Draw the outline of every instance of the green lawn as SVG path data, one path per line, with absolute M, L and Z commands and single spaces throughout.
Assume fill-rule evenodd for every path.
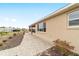
M 0 32 L 0 36 L 7 36 L 14 35 L 12 34 L 17 32 L 15 32 Z
M 8 32 L 0 32 L 0 36 L 8 35 L 10 33 Z

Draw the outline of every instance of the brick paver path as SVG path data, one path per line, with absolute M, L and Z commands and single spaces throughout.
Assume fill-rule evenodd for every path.
M 0 51 L 0 55 L 5 56 L 31 56 L 36 55 L 36 54 L 45 50 L 53 46 L 49 43 L 39 38 L 34 36 L 29 33 L 26 33 L 24 36 L 24 37 L 20 45 L 16 47 L 13 48 Z

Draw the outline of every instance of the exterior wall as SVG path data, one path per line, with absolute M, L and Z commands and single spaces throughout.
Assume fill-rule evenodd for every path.
M 52 41 L 57 39 L 65 40 L 71 43 L 72 45 L 75 46 L 76 49 L 74 50 L 79 53 L 79 40 L 78 39 L 79 39 L 79 29 L 70 29 L 67 26 L 68 21 L 67 21 L 67 15 L 66 14 L 64 14 L 50 20 L 50 21 L 47 22 L 47 27 L 49 28 L 47 29 L 47 33 L 50 33 L 48 35 L 51 35 L 51 38 L 49 37 L 51 42 Z M 52 24 L 52 27 L 51 27 Z M 51 39 L 52 38 L 52 39 Z
M 78 53 L 79 53 L 79 29 L 72 29 L 68 28 L 67 24 L 68 26 L 68 17 L 67 13 L 70 13 L 68 12 L 66 13 L 65 13 L 50 19 L 50 20 L 45 21 L 46 23 L 46 28 L 47 26 L 46 32 L 38 32 L 37 29 L 37 24 L 36 27 L 36 31 L 35 35 L 39 37 L 44 39 L 46 41 L 52 43 L 52 41 L 56 40 L 57 39 L 65 40 L 69 42 L 71 42 L 69 43 L 75 47 L 75 50 L 74 51 Z M 71 12 L 71 11 L 70 10 L 70 12 Z

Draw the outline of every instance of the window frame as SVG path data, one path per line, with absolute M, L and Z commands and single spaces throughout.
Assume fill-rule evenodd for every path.
M 70 14 L 73 14 L 73 12 L 79 11 L 79 9 L 74 11 L 73 11 L 67 14 L 68 19 L 67 24 L 68 29 L 69 28 L 76 29 L 74 28 L 79 28 L 79 25 L 71 25 L 70 27 L 69 22 L 70 19 L 69 18 Z M 75 19 L 79 19 L 79 18 L 73 18 Z
M 46 22 L 41 22 L 37 24 L 37 31 L 44 32 L 46 32 Z M 39 28 L 39 24 L 42 23 L 43 23 L 43 28 L 41 29 Z

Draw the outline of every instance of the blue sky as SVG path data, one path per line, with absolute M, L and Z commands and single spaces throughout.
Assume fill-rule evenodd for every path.
M 46 16 L 51 13 L 57 10 L 58 9 L 59 9 L 67 5 L 66 3 L 15 3 L 17 4 L 13 3 L 8 3 L 10 4 L 6 3 L 0 3 L 0 26 L 3 26 L 10 27 L 8 26 L 17 27 L 23 28 L 21 27 L 28 28 L 29 25 L 39 20 L 43 17 Z

